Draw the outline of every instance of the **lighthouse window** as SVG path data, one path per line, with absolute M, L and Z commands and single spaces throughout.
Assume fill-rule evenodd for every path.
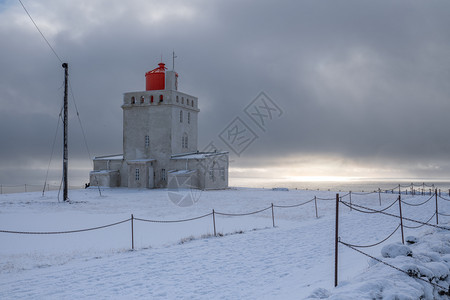
M 190 112 L 188 112 L 188 121 L 187 119 L 189 125 L 190 123 Z
M 150 100 L 151 104 L 152 103 L 154 102 L 154 97 L 155 96 L 151 95 Z
M 135 181 L 139 181 L 140 179 L 140 171 L 137 167 L 135 170 Z
M 144 96 L 141 96 L 140 99 L 140 103 L 143 104 L 145 99 Z
M 184 133 L 182 139 L 182 147 L 183 149 L 187 149 L 188 147 L 188 137 L 186 133 Z
M 176 101 L 178 104 L 179 100 L 179 96 L 176 96 Z
M 183 112 L 184 111 L 180 110 L 180 123 L 184 122 L 183 121 Z
M 209 176 L 211 181 L 215 181 L 214 170 L 214 166 L 211 166 L 209 170 Z
M 225 168 L 223 167 L 222 166 L 219 170 L 221 179 L 224 180 L 225 180 Z
M 135 98 L 133 95 L 131 98 L 131 104 L 135 104 Z
M 160 95 L 159 102 L 163 102 L 163 95 Z
M 149 137 L 147 134 L 145 137 L 145 148 L 149 148 Z

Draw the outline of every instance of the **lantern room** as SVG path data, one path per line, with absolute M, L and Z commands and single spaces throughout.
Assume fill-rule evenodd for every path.
M 154 90 L 164 90 L 165 88 L 165 72 L 166 68 L 164 63 L 159 63 L 157 68 L 154 69 L 150 71 L 145 74 L 146 80 L 146 89 L 147 91 Z

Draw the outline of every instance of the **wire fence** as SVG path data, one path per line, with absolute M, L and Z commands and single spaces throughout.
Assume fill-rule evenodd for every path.
M 33 184 L 22 184 L 14 185 L 0 184 L 0 194 L 6 194 L 34 192 L 51 191 L 56 191 L 60 189 L 60 185 L 55 185 L 47 184 L 43 185 Z M 85 186 L 69 186 L 69 189 L 78 189 L 85 188 Z
M 440 294 L 450 295 L 449 287 L 445 287 L 429 280 L 425 280 L 416 274 L 402 269 L 373 256 L 357 248 L 369 248 L 377 246 L 389 240 L 400 228 L 401 232 L 402 243 L 404 244 L 404 228 L 411 229 L 417 229 L 426 226 L 432 227 L 444 230 L 450 231 L 450 227 L 444 226 L 440 226 L 438 216 L 440 215 L 450 217 L 450 214 L 439 212 L 439 199 L 446 201 L 450 201 L 450 200 L 441 196 L 440 190 L 436 189 L 434 191 L 429 198 L 422 202 L 416 203 L 402 201 L 402 196 L 401 187 L 399 184 L 398 197 L 394 202 L 382 209 L 376 209 L 351 202 L 351 192 L 349 202 L 345 201 L 337 193 L 336 198 L 336 226 L 335 230 L 336 234 L 335 243 L 335 286 L 338 286 L 338 245 L 341 244 L 347 247 L 381 263 L 391 268 L 395 269 L 412 277 L 432 285 L 438 292 Z M 342 204 L 350 209 L 363 214 L 379 214 L 399 219 L 399 223 L 393 231 L 383 239 L 368 245 L 357 245 L 342 241 L 339 235 L 339 204 Z M 435 210 L 431 216 L 425 221 L 420 221 L 402 215 L 402 204 L 412 207 L 419 207 L 425 205 L 433 199 L 435 200 Z M 397 202 L 399 206 L 398 215 L 387 211 L 395 205 Z M 404 224 L 404 221 L 420 224 L 416 226 L 408 226 Z M 371 193 L 352 193 L 355 195 L 365 196 Z M 430 223 L 433 219 L 435 217 L 435 224 Z M 415 195 L 414 192 L 410 192 L 410 195 Z M 412 184 L 410 188 L 415 188 Z
M 267 211 L 271 212 L 272 227 L 275 227 L 275 209 L 294 209 L 306 205 L 310 203 L 314 203 L 315 217 L 318 218 L 318 201 L 336 201 L 336 235 L 335 284 L 337 287 L 338 255 L 338 244 L 342 244 L 362 254 L 370 257 L 388 266 L 414 277 L 406 271 L 387 263 L 360 250 L 357 248 L 369 248 L 377 246 L 392 238 L 400 228 L 402 237 L 402 241 L 404 244 L 404 228 L 413 229 L 417 229 L 424 226 L 428 226 L 444 230 L 450 230 L 450 227 L 440 226 L 438 216 L 450 217 L 450 214 L 439 212 L 438 200 L 450 201 L 449 199 L 441 195 L 437 188 L 426 200 L 419 203 L 408 202 L 402 200 L 402 195 L 406 195 L 406 192 L 401 190 L 402 186 L 398 185 L 397 198 L 384 208 L 376 209 L 352 202 L 352 195 L 361 198 L 378 193 L 380 206 L 382 205 L 381 188 L 377 191 L 364 193 L 354 193 L 350 192 L 341 196 L 337 193 L 335 198 L 323 198 L 315 196 L 311 199 L 294 204 L 287 205 L 270 203 L 271 205 L 254 211 L 239 213 L 233 213 L 217 211 L 213 208 L 211 212 L 205 214 L 188 218 L 172 220 L 162 220 L 150 219 L 135 217 L 132 213 L 130 218 L 111 223 L 88 228 L 63 231 L 21 231 L 0 229 L 0 233 L 10 234 L 35 235 L 47 235 L 70 234 L 104 229 L 129 222 L 131 225 L 131 249 L 135 251 L 134 242 L 134 222 L 161 223 L 180 223 L 189 222 L 209 217 L 213 218 L 211 223 L 215 237 L 217 236 L 216 223 L 216 216 L 235 217 L 241 217 L 260 214 Z M 357 212 L 365 214 L 379 214 L 399 219 L 400 223 L 391 233 L 384 238 L 369 245 L 358 245 L 341 241 L 339 235 L 338 223 L 339 215 L 339 203 Z M 433 199 L 435 200 L 435 212 L 425 221 L 419 221 L 402 215 L 402 204 L 412 207 L 419 207 L 425 205 Z M 388 212 L 395 204 L 399 204 L 399 214 Z M 440 293 L 449 291 L 436 283 L 428 282 L 436 288 L 440 289 Z M 405 221 L 416 224 L 418 226 L 407 226 L 403 224 Z M 430 223 L 434 217 L 436 220 L 436 224 Z M 413 189 L 415 185 L 410 185 L 405 187 Z M 418 195 L 411 191 L 409 195 L 413 196 Z M 25 190 L 28 185 L 24 185 Z

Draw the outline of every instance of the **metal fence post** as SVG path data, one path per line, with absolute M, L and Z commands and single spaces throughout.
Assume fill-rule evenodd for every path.
M 339 221 L 339 194 L 336 194 L 336 206 L 335 229 L 335 273 L 334 286 L 336 287 L 338 284 L 338 253 L 339 233 L 338 229 Z
M 315 206 L 315 210 L 316 218 L 318 218 L 318 211 L 317 204 L 317 200 L 316 196 L 314 196 Z
M 215 216 L 215 212 L 213 208 L 212 212 L 213 220 L 214 234 L 214 236 L 217 236 L 216 231 Z
M 437 190 L 435 190 L 435 204 L 436 202 L 435 206 L 436 208 L 435 212 L 436 216 L 436 222 L 437 226 L 439 224 L 438 221 L 438 201 Z
M 352 193 L 350 190 L 349 194 L 350 204 L 350 211 L 352 211 L 352 202 L 351 193 Z
M 134 250 L 134 217 L 132 213 L 131 216 L 131 234 L 132 240 L 131 238 L 132 242 L 132 250 Z
M 275 227 L 274 216 L 274 206 L 272 202 L 271 205 L 272 215 L 273 227 Z
M 402 238 L 402 242 L 404 245 L 404 233 L 403 228 L 402 213 L 401 198 L 400 194 L 398 198 L 399 203 L 399 207 L 400 219 L 401 232 Z

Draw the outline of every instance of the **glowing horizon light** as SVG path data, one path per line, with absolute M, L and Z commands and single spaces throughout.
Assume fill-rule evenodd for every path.
M 336 176 L 288 176 L 284 178 L 289 181 L 298 182 L 319 182 L 334 181 L 338 182 L 347 181 L 352 181 L 360 179 L 356 177 Z

